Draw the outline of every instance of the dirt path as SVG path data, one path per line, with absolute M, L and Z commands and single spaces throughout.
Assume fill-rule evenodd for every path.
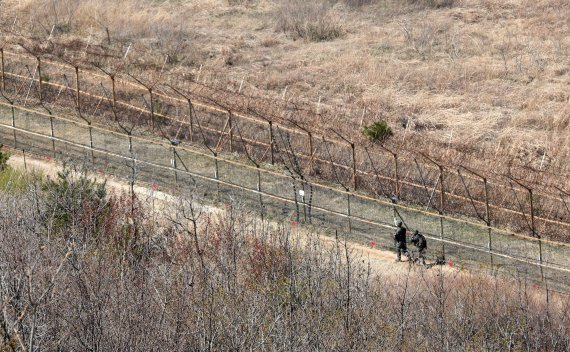
M 353 254 L 357 257 L 361 258 L 366 262 L 368 261 L 374 270 L 384 273 L 401 274 L 409 270 L 409 263 L 404 262 L 400 263 L 395 263 L 395 254 L 391 251 L 379 249 L 375 244 L 374 248 L 372 245 L 367 246 L 350 241 L 349 246 Z M 12 155 L 9 160 L 8 164 L 14 168 L 32 170 L 38 170 L 48 177 L 57 177 L 57 173 L 62 169 L 62 165 L 52 160 L 42 160 L 26 156 L 26 160 L 20 155 Z M 144 187 L 139 185 L 135 185 L 134 189 L 141 199 L 150 200 L 154 200 L 155 210 L 160 213 L 167 213 L 169 205 L 176 204 L 179 200 L 177 197 L 158 190 L 153 190 L 151 186 Z M 101 174 L 94 174 L 93 177 L 100 181 L 106 181 L 109 187 L 117 191 L 129 192 L 129 185 L 122 180 L 119 180 L 112 176 Z M 310 230 L 300 224 L 290 225 L 294 227 L 293 234 L 301 236 L 301 242 Z M 320 238 L 325 246 L 334 246 L 336 241 L 334 238 L 319 233 Z M 463 271 L 446 265 L 442 267 L 445 272 L 467 274 Z M 210 206 L 202 205 L 211 213 L 220 212 L 224 210 L 222 209 Z M 419 270 L 419 267 L 413 268 Z
M 410 266 L 408 262 L 395 263 L 395 252 L 379 248 L 380 243 L 376 243 L 374 247 L 370 244 L 364 245 L 349 241 L 349 248 L 354 258 L 361 260 L 360 264 L 365 266 L 369 264 L 373 272 L 380 273 L 385 277 L 386 275 L 401 276 L 406 275 L 411 269 L 411 276 L 417 276 L 426 273 L 436 274 L 441 270 L 447 277 L 472 277 L 478 275 L 475 271 L 465 270 L 455 263 L 449 262 L 442 266 L 431 266 L 428 260 L 428 267 L 416 266 Z M 135 184 L 134 189 L 141 199 L 154 203 L 156 213 L 167 214 L 171 210 L 173 205 L 179 202 L 179 198 L 168 193 L 152 189 L 152 185 L 143 186 Z M 58 172 L 62 169 L 62 165 L 52 160 L 26 157 L 25 164 L 22 155 L 13 154 L 7 163 L 14 168 L 41 171 L 45 176 L 56 177 Z M 108 186 L 115 191 L 129 191 L 129 185 L 124 181 L 109 175 L 99 174 L 93 174 L 94 178 L 100 181 L 106 181 Z M 299 224 L 290 224 L 294 227 L 292 234 L 299 237 L 301 243 L 308 239 L 308 234 L 315 230 Z M 336 239 L 322 233 L 318 233 L 320 239 L 325 247 L 329 248 L 336 245 Z M 532 289 L 529 293 L 537 299 L 543 299 L 545 295 L 544 290 L 532 283 Z M 566 299 L 566 294 L 550 291 L 550 299 L 558 301 Z M 200 205 L 210 213 L 222 213 L 224 209 L 207 205 Z M 280 225 L 275 222 L 276 226 Z

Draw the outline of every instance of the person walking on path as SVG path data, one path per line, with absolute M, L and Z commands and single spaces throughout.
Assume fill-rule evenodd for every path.
M 399 262 L 401 261 L 401 256 L 403 252 L 409 259 L 409 254 L 407 250 L 406 241 L 406 229 L 403 225 L 402 221 L 398 220 L 397 222 L 396 220 L 396 230 L 394 234 L 395 245 L 397 253 L 397 257 L 396 261 Z
M 427 248 L 427 242 L 425 236 L 424 236 L 417 230 L 415 230 L 413 235 L 410 241 L 415 247 L 414 263 L 418 261 L 423 265 L 426 265 L 425 260 L 425 252 Z

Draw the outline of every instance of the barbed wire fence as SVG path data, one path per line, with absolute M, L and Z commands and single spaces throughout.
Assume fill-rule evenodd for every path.
M 153 77 L 121 76 L 111 68 L 99 65 L 97 73 L 70 63 L 46 60 L 27 49 L 27 55 L 2 52 L 2 94 L 4 98 L 2 127 L 10 130 L 14 148 L 46 155 L 45 143 L 50 144 L 49 153 L 54 159 L 59 153 L 78 156 L 87 150 L 94 165 L 101 165 L 101 160 L 115 175 L 128 177 L 130 171 L 118 160 L 138 165 L 139 180 L 163 180 L 165 185 L 172 183 L 159 170 L 175 177 L 171 188 L 201 180 L 206 184 L 214 183 L 217 200 L 222 200 L 225 188 L 236 189 L 258 198 L 262 214 L 281 214 L 293 204 L 296 210 L 291 214 L 297 222 L 330 223 L 357 235 L 362 243 L 383 231 L 387 244 L 391 239 L 386 235 L 395 216 L 402 218 L 409 228 L 418 229 L 440 243 L 439 256 L 482 263 L 473 253 L 487 253 L 489 270 L 495 271 L 509 261 L 524 263 L 532 269 L 539 269 L 541 279 L 556 282 L 570 266 L 565 255 L 565 245 L 545 240 L 541 234 L 564 234 L 568 227 L 568 193 L 560 186 L 554 193 L 511 175 L 502 176 L 507 182 L 493 175 L 487 176 L 462 165 L 455 166 L 442 163 L 426 154 L 375 145 L 360 146 L 332 126 L 326 135 L 313 132 L 308 121 L 303 122 L 294 118 L 295 111 L 282 111 L 281 116 L 268 116 L 237 99 L 227 99 L 224 92 L 206 92 L 207 88 L 186 81 L 178 87 Z M 249 164 L 232 160 L 234 153 L 246 154 Z M 263 201 L 265 196 L 284 206 L 278 207 Z M 272 165 L 277 171 L 267 170 L 262 164 Z M 310 201 L 303 199 L 308 186 Z M 204 152 L 196 153 L 195 147 L 204 147 Z M 148 136 L 162 136 L 163 141 Z M 285 174 L 278 169 L 279 165 L 285 168 Z M 213 175 L 207 168 L 213 166 Z

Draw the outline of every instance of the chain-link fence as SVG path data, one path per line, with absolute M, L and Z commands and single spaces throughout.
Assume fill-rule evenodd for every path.
M 44 52 L 13 53 L 0 48 L 1 62 L 2 93 L 18 106 L 33 107 L 52 114 L 75 112 L 81 122 L 105 124 L 122 123 L 121 131 L 141 136 L 150 132 L 186 142 L 196 142 L 211 152 L 247 152 L 258 162 L 286 166 L 299 176 L 310 177 L 386 199 L 392 196 L 426 210 L 466 217 L 531 237 L 566 241 L 570 226 L 570 192 L 563 181 L 568 178 L 565 170 L 533 170 L 513 165 L 494 172 L 482 172 L 476 170 L 492 170 L 500 167 L 490 158 L 464 160 L 468 153 L 450 161 L 448 152 L 444 158 L 434 159 L 430 150 L 422 151 L 396 145 L 362 144 L 345 126 L 331 121 L 342 121 L 342 110 L 315 113 L 291 104 L 242 95 L 164 73 L 155 75 L 151 72 L 125 73 L 117 72 L 120 62 L 83 66 L 66 57 L 56 58 Z M 493 167 L 480 168 L 484 163 Z
M 249 155 L 249 163 L 237 158 L 231 153 L 220 153 L 213 149 L 192 147 L 176 141 L 170 143 L 148 136 L 135 135 L 126 125 L 123 132 L 114 131 L 106 127 L 90 124 L 79 118 L 64 117 L 19 107 L 3 102 L 0 106 L 0 142 L 16 150 L 51 158 L 83 160 L 91 163 L 95 172 L 100 172 L 173 192 L 181 188 L 193 189 L 215 203 L 242 202 L 265 218 L 306 224 L 325 231 L 339 231 L 359 243 L 375 242 L 378 247 L 393 248 L 392 232 L 394 219 L 401 219 L 409 230 L 419 229 L 429 240 L 429 257 L 433 262 L 438 258 L 459 266 L 507 275 L 525 275 L 554 289 L 566 291 L 570 276 L 570 249 L 566 244 L 512 235 L 509 231 L 492 227 L 484 215 L 477 221 L 469 217 L 451 216 L 427 207 L 421 208 L 392 203 L 330 184 L 319 183 L 305 178 L 289 168 L 279 168 L 258 162 L 255 156 Z M 235 148 L 242 148 L 245 153 L 249 150 L 244 142 L 236 137 Z

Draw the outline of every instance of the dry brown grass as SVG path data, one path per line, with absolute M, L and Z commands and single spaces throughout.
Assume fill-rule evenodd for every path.
M 2 19 L 4 28 L 9 29 L 17 15 L 16 29 L 26 36 L 32 35 L 44 41 L 55 24 L 54 38 L 64 41 L 73 38 L 106 44 L 108 28 L 111 45 L 123 51 L 132 43 L 129 59 L 137 63 L 161 66 L 168 54 L 169 69 L 197 72 L 201 68 L 201 81 L 244 81 L 242 92 L 273 97 L 304 101 L 353 106 L 356 111 L 366 106 L 391 123 L 397 135 L 402 135 L 402 120 L 413 121 L 405 135 L 411 140 L 421 139 L 446 140 L 457 146 L 477 145 L 525 163 L 541 159 L 545 153 L 556 164 L 563 166 L 570 150 L 568 138 L 569 108 L 567 87 L 570 77 L 567 60 L 570 44 L 567 34 L 567 19 L 570 15 L 570 5 L 560 0 L 523 1 L 475 0 L 454 1 L 451 7 L 434 5 L 427 1 L 348 1 L 318 2 L 310 10 L 296 2 L 268 1 L 221 1 L 209 0 L 172 2 L 128 1 L 51 1 L 4 1 Z M 343 35 L 334 35 L 323 42 L 307 33 L 307 25 L 321 22 L 340 28 Z M 351 123 L 353 133 L 358 135 L 360 123 Z

